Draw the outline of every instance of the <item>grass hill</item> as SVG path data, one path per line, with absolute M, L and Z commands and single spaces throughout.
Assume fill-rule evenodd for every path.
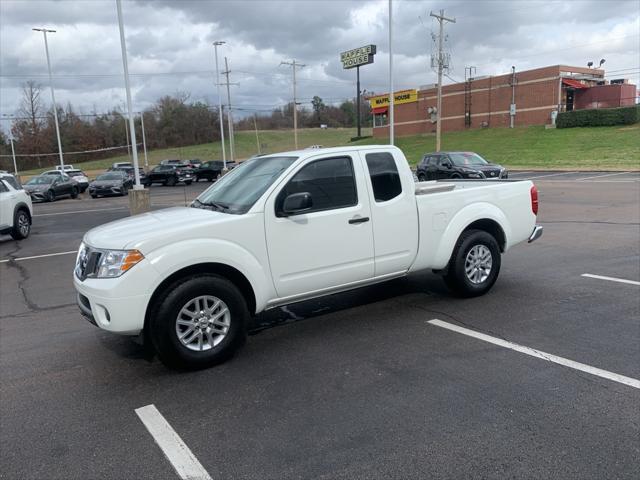
M 514 169 L 640 170 L 640 124 L 627 126 L 570 128 L 564 129 L 546 129 L 542 126 L 507 128 L 478 129 L 442 134 L 442 150 L 475 151 L 487 159 Z M 370 144 L 387 144 L 387 138 L 366 138 L 353 142 L 349 140 L 355 135 L 355 129 L 303 129 L 298 132 L 299 146 L 303 148 L 312 145 L 332 146 Z M 196 158 L 205 159 L 221 159 L 221 146 L 219 142 L 176 148 L 160 149 L 149 152 L 149 164 L 154 165 L 167 158 L 189 159 Z M 396 138 L 396 145 L 402 149 L 412 165 L 416 164 L 425 152 L 435 151 L 435 136 L 430 134 Z M 288 130 L 258 132 L 262 153 L 270 153 L 294 149 L 293 131 Z M 238 131 L 235 136 L 236 158 L 244 159 L 258 152 L 256 138 L 254 131 Z M 115 161 L 129 161 L 127 154 L 115 157 L 77 164 L 90 174 L 105 169 Z M 363 129 L 363 135 L 371 135 L 371 129 Z M 139 152 L 140 164 L 144 162 L 143 154 Z M 68 162 L 73 163 L 72 157 L 67 157 Z M 26 172 L 32 175 L 38 171 Z

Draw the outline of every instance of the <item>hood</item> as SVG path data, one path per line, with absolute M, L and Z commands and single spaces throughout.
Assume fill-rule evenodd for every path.
M 92 182 L 91 183 L 92 186 L 112 186 L 112 185 L 116 186 L 120 186 L 124 183 L 123 182 L 122 180 L 96 180 Z
M 53 184 L 41 184 L 35 185 L 31 184 L 33 185 L 25 185 L 23 186 L 25 191 L 29 192 L 40 191 L 48 190 L 52 185 Z
M 93 229 L 86 233 L 84 237 L 84 242 L 93 247 L 107 249 L 128 249 L 135 248 L 146 254 L 160 246 L 186 239 L 195 238 L 202 235 L 205 230 L 210 237 L 215 232 L 214 228 L 226 223 L 236 221 L 243 216 L 187 207 L 173 207 L 130 217 L 108 223 Z
M 491 163 L 486 165 L 472 166 L 468 168 L 470 168 L 481 171 L 489 171 L 498 170 L 502 168 L 500 165 L 496 164 L 491 164 Z

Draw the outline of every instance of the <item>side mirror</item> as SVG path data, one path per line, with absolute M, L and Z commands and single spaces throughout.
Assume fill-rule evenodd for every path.
M 451 163 L 447 161 L 448 162 L 443 162 L 442 166 L 449 169 L 452 168 L 452 164 Z
M 311 209 L 313 205 L 311 194 L 307 192 L 301 192 L 288 195 L 285 199 L 283 203 L 282 212 L 285 216 L 303 213 Z

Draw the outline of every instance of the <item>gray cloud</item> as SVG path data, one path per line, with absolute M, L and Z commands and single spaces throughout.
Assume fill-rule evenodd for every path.
M 374 64 L 361 69 L 363 89 L 384 93 L 388 87 L 387 1 L 216 1 L 124 0 L 123 5 L 136 109 L 146 108 L 160 96 L 181 91 L 189 92 L 192 99 L 217 103 L 212 41 L 220 39 L 228 41 L 219 54 L 229 57 L 233 81 L 241 84 L 231 89 L 235 105 L 248 109 L 265 110 L 291 100 L 291 69 L 278 64 L 281 60 L 295 58 L 308 66 L 299 72 L 299 96 L 304 102 L 316 94 L 331 102 L 355 95 L 355 72 L 342 70 L 338 52 L 374 42 L 379 48 Z M 637 0 L 534 0 L 506 1 L 476 0 L 406 1 L 394 0 L 395 78 L 398 89 L 435 82 L 435 75 L 428 65 L 433 43 L 430 35 L 438 30 L 428 11 L 443 8 L 458 21 L 447 26 L 447 48 L 452 54 L 451 78 L 462 79 L 465 65 L 476 65 L 478 75 L 504 73 L 514 64 L 520 70 L 558 63 L 584 65 L 590 60 L 608 59 L 605 67 L 637 82 L 640 71 L 640 7 Z M 30 77 L 48 85 L 41 33 L 31 32 L 33 26 L 45 26 L 59 30 L 49 38 L 57 97 L 60 103 L 70 102 L 83 111 L 104 111 L 124 103 L 122 68 L 114 0 L 52 1 L 1 0 L 0 5 L 0 112 L 13 114 L 19 101 L 20 84 Z

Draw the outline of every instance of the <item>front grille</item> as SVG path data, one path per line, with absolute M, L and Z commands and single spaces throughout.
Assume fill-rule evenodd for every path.
M 87 246 L 83 246 L 78 256 L 75 272 L 77 277 L 82 281 L 89 277 L 95 276 L 99 267 L 102 252 L 94 250 Z

